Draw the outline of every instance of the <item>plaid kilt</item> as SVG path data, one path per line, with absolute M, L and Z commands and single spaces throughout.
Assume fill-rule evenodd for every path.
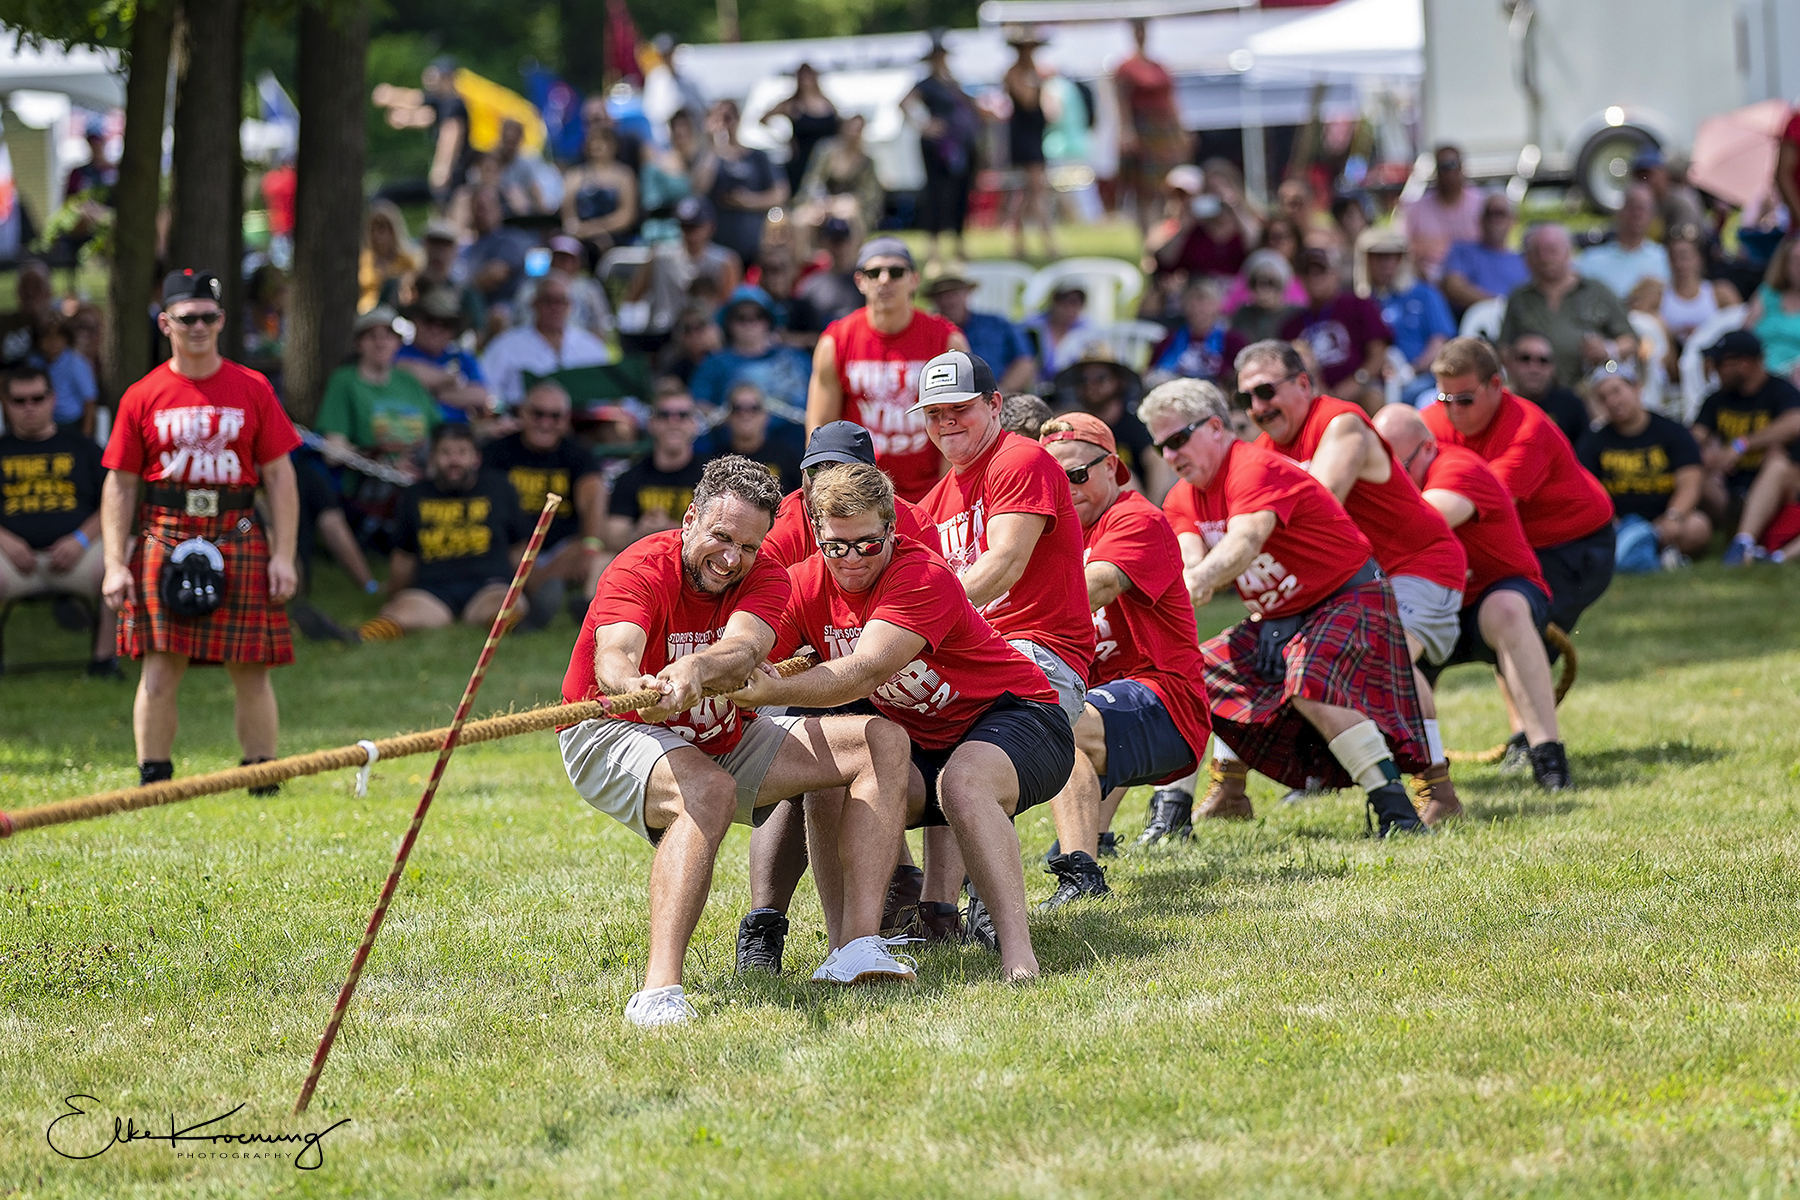
M 1353 782 L 1328 749 L 1326 741 L 1289 701 L 1296 697 L 1358 711 L 1376 723 L 1402 772 L 1423 771 L 1430 763 L 1412 667 L 1391 587 L 1384 579 L 1361 585 L 1316 607 L 1284 651 L 1287 675 L 1279 685 L 1266 682 L 1254 669 L 1258 623 L 1245 620 L 1201 644 L 1215 732 L 1252 768 L 1290 787 L 1306 787 L 1309 776 L 1322 779 L 1327 788 L 1350 787 Z
M 249 510 L 227 511 L 215 517 L 192 517 L 166 509 L 146 507 L 134 567 L 137 600 L 119 612 L 117 647 L 119 655 L 137 659 L 152 650 L 184 655 L 194 664 L 249 663 L 284 665 L 294 661 L 286 610 L 268 599 L 268 549 L 263 530 Z M 192 537 L 205 538 L 218 546 L 224 561 L 226 595 L 222 606 L 204 618 L 182 618 L 166 611 L 157 585 L 164 564 L 176 546 Z

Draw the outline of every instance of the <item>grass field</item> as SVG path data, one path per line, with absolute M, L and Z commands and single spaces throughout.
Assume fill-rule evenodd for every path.
M 1459 771 L 1472 820 L 1434 839 L 1374 845 L 1349 794 L 1287 809 L 1258 781 L 1259 823 L 1201 830 L 1191 845 L 1117 859 L 1114 901 L 1067 910 L 1033 928 L 1045 977 L 1019 990 L 996 983 L 997 961 L 971 948 L 925 952 L 917 986 L 841 993 L 804 982 L 823 954 L 816 901 L 798 905 L 785 979 L 740 981 L 730 973 L 736 920 L 747 905 L 743 831 L 733 831 L 688 966 L 700 1022 L 646 1037 L 619 1017 L 643 967 L 647 848 L 573 797 L 547 734 L 458 753 L 311 1113 L 287 1115 L 429 759 L 381 763 L 367 800 L 352 798 L 348 774 L 302 781 L 270 801 L 234 795 L 25 835 L 0 845 L 0 1196 L 567 1196 L 1789 1195 L 1800 1167 L 1799 643 L 1792 571 L 1699 568 L 1677 577 L 1621 580 L 1582 625 L 1581 679 L 1562 711 L 1579 790 L 1553 799 L 1484 767 Z M 462 632 L 354 649 L 308 645 L 278 680 L 290 752 L 442 723 L 459 693 L 480 637 Z M 0 679 L 0 797 L 13 808 L 131 781 L 128 688 L 38 674 Z M 112 1116 L 185 1127 L 242 1104 L 233 1132 L 330 1132 L 320 1170 L 296 1171 L 290 1159 L 181 1159 L 164 1143 L 119 1144 L 87 1162 L 53 1154 L 45 1130 L 71 1093 L 94 1115 L 60 1126 L 65 1151 L 104 1146 Z M 532 705 L 555 695 L 573 630 L 561 621 L 503 645 L 480 708 Z M 177 765 L 188 774 L 236 762 L 224 678 L 190 675 Z M 1450 745 L 1484 747 L 1504 734 L 1493 687 L 1467 667 L 1446 677 L 1441 698 Z M 1020 822 L 1031 860 L 1053 836 L 1045 814 Z M 8 639 L 16 656 L 56 648 L 21 624 Z M 1132 799 L 1118 827 L 1134 835 L 1143 803 Z M 366 602 L 334 591 L 327 602 L 345 615 Z M 1238 614 L 1219 602 L 1206 615 L 1221 626 Z M 1033 899 L 1051 887 L 1028 862 Z

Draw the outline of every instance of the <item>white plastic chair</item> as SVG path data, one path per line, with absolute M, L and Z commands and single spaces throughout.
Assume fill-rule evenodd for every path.
M 610 286 L 616 283 L 621 286 L 627 285 L 638 269 L 652 260 L 652 249 L 648 246 L 619 246 L 608 250 L 603 254 L 595 271 L 596 276 L 603 286 Z
M 1459 325 L 1459 335 L 1466 337 L 1480 337 L 1492 344 L 1497 344 L 1506 308 L 1506 297 L 1493 297 L 1475 303 L 1466 310 Z
M 969 302 L 971 310 L 998 316 L 1010 321 L 1018 320 L 1019 301 L 1036 272 L 1028 264 L 1011 260 L 985 260 L 969 263 L 958 272 L 976 285 Z
M 1739 304 L 1719 311 L 1695 328 L 1689 336 L 1679 360 L 1681 376 L 1681 412 L 1678 418 L 1685 424 L 1692 424 L 1705 398 L 1717 383 L 1716 376 L 1711 375 L 1702 352 L 1725 333 L 1743 326 L 1747 306 Z
M 1095 323 L 1108 324 L 1120 318 L 1144 290 L 1143 276 L 1135 266 L 1120 259 L 1101 257 L 1080 257 L 1061 260 L 1042 269 L 1033 276 L 1023 295 L 1024 310 L 1029 314 L 1041 311 L 1057 285 L 1072 281 L 1081 285 L 1087 293 L 1086 316 Z
M 1105 348 L 1122 363 L 1141 375 L 1147 370 L 1153 351 L 1169 336 L 1168 328 L 1153 322 L 1133 320 L 1093 325 L 1071 335 L 1062 356 L 1069 362 L 1077 361 L 1094 348 Z

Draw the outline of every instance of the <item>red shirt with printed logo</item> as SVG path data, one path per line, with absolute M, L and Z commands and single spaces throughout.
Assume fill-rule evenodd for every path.
M 948 349 L 950 337 L 959 332 L 954 324 L 937 315 L 916 311 L 906 329 L 896 334 L 884 334 L 872 328 L 866 307 L 830 324 L 822 335 L 832 339 L 843 402 L 840 418 L 862 425 L 871 432 L 877 464 L 890 475 L 900 496 L 915 503 L 933 487 L 941 472 L 942 457 L 927 435 L 923 415 L 905 411 L 918 400 L 918 378 L 925 363 Z
M 1057 694 L 1037 665 L 1007 643 L 973 608 L 956 577 L 940 558 L 909 538 L 898 538 L 891 562 L 872 587 L 861 593 L 848 593 L 838 586 L 818 553 L 789 569 L 792 591 L 777 643 L 776 658 L 783 658 L 810 643 L 828 661 L 850 655 L 868 623 L 879 620 L 899 626 L 926 639 L 921 654 L 882 684 L 869 697 L 879 712 L 904 728 L 917 746 L 935 750 L 955 746 L 971 726 L 1004 693 L 1048 704 L 1057 704 Z
M 1370 543 L 1327 489 L 1294 461 L 1256 445 L 1233 441 L 1210 486 L 1203 491 L 1179 480 L 1162 505 L 1176 533 L 1198 533 L 1209 551 L 1224 537 L 1230 517 L 1271 510 L 1277 524 L 1248 569 L 1235 580 L 1239 593 L 1250 613 L 1279 618 L 1320 604 L 1345 583 L 1373 556 Z
M 758 554 L 745 578 L 716 596 L 698 591 L 689 583 L 682 568 L 681 530 L 670 530 L 644 537 L 614 558 L 603 571 L 572 654 L 561 692 L 566 704 L 600 697 L 595 675 L 596 628 L 628 622 L 645 630 L 647 637 L 639 672 L 653 676 L 674 660 L 699 651 L 722 639 L 728 619 L 738 611 L 749 612 L 777 630 L 791 589 L 784 568 Z M 661 723 L 714 757 L 734 749 L 742 735 L 742 721 L 755 717 L 722 697 L 710 697 Z M 640 720 L 633 713 L 619 719 Z
M 1086 562 L 1111 562 L 1133 585 L 1107 605 L 1091 613 L 1097 642 L 1092 675 L 1097 682 L 1128 678 L 1142 682 L 1157 695 L 1198 760 L 1210 729 L 1210 713 L 1203 682 L 1204 660 L 1199 649 L 1196 622 L 1182 576 L 1182 560 L 1174 529 L 1162 511 L 1136 491 L 1124 491 L 1086 533 Z
M 205 379 L 193 379 L 177 373 L 170 362 L 156 367 L 125 391 L 103 459 L 103 466 L 172 486 L 208 487 L 257 486 L 260 466 L 299 448 L 301 441 L 265 376 L 226 359 L 218 370 Z
M 966 469 L 945 475 L 919 506 L 936 527 L 941 554 L 960 578 L 988 550 L 987 523 L 998 514 L 1039 514 L 1047 518 L 1025 571 L 1013 587 L 984 606 L 981 614 L 1007 639 L 1028 639 L 1057 655 L 1086 682 L 1095 650 L 1083 568 L 1084 539 L 1064 469 L 1038 443 L 1006 431 Z
M 770 533 L 761 544 L 760 555 L 788 568 L 817 552 L 816 528 L 806 513 L 803 490 L 796 490 L 783 498 Z M 937 532 L 914 504 L 896 497 L 896 532 L 923 544 L 934 552 L 938 550 Z
M 1450 590 L 1462 590 L 1467 566 L 1464 549 L 1440 513 L 1427 504 L 1383 438 L 1380 442 L 1390 461 L 1390 479 L 1380 484 L 1359 480 L 1352 485 L 1342 505 L 1372 546 L 1375 558 L 1386 574 L 1421 577 Z M 1308 468 L 1330 422 L 1347 412 L 1373 431 L 1373 424 L 1360 406 L 1323 394 L 1315 398 L 1297 437 L 1287 444 L 1275 443 L 1266 431 L 1256 440 L 1258 445 L 1293 459 Z
M 1514 502 L 1496 475 L 1478 455 L 1464 447 L 1444 445 L 1426 471 L 1425 489 L 1450 491 L 1468 500 L 1475 510 L 1474 515 L 1454 530 L 1466 549 L 1470 574 L 1464 590 L 1464 607 L 1476 602 L 1483 592 L 1499 579 L 1518 576 L 1529 580 L 1549 595 L 1538 559 L 1527 540 Z

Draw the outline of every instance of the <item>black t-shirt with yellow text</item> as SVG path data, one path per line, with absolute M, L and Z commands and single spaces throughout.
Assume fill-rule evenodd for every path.
M 1691 433 L 1674 421 L 1657 414 L 1649 414 L 1650 423 L 1640 434 L 1630 437 L 1620 434 L 1610 425 L 1586 433 L 1577 447 L 1578 460 L 1601 482 L 1613 500 L 1616 516 L 1634 514 L 1653 521 L 1666 511 L 1675 488 L 1675 471 L 1702 463 L 1698 447 Z
M 658 510 L 665 511 L 673 522 L 679 523 L 692 500 L 693 494 L 703 475 L 705 460 L 698 453 L 686 466 L 670 473 L 656 469 L 653 457 L 648 456 L 624 472 L 614 483 L 609 511 L 611 515 L 637 521 L 644 512 Z
M 0 526 L 22 538 L 34 549 L 44 549 L 73 532 L 98 508 L 105 474 L 99 445 L 80 434 L 59 429 L 52 437 L 41 441 L 26 441 L 10 434 L 0 437 Z
M 533 523 L 521 514 L 512 485 L 501 474 L 483 470 L 472 490 L 460 493 L 445 491 L 427 479 L 402 493 L 396 546 L 419 559 L 415 585 L 428 589 L 456 583 L 509 578 L 513 570 L 507 553 L 511 545 L 528 537 Z
M 1727 447 L 1737 438 L 1754 436 L 1785 412 L 1800 406 L 1800 390 L 1784 379 L 1770 375 L 1756 393 L 1747 396 L 1721 389 L 1706 397 L 1694 424 L 1711 432 Z M 1759 450 L 1743 454 L 1726 481 L 1732 492 L 1742 493 L 1748 490 L 1763 462 L 1764 454 Z
M 547 493 L 554 492 L 562 497 L 543 544 L 547 549 L 578 533 L 579 526 L 574 497 L 575 481 L 600 471 L 591 452 L 566 437 L 548 452 L 538 452 L 525 447 L 521 434 L 515 433 L 492 442 L 484 451 L 484 465 L 489 470 L 504 475 L 512 485 L 522 514 L 533 523 L 541 510 Z

